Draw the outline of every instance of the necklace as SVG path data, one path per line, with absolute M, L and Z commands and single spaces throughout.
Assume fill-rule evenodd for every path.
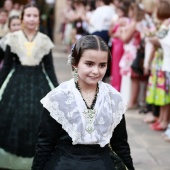
M 27 35 L 24 31 L 23 29 L 22 31 L 23 33 L 26 38 L 29 42 L 32 42 L 36 36 L 38 32 L 36 32 L 32 38 L 30 39 L 32 40 L 29 39 Z
M 97 86 L 96 93 L 93 100 L 91 104 L 91 106 L 88 106 L 87 102 L 86 101 L 83 97 L 80 87 L 78 83 L 74 83 L 76 84 L 76 87 L 80 93 L 82 97 L 84 102 L 85 102 L 86 107 L 89 109 L 94 109 L 95 104 L 96 102 L 97 96 L 99 89 L 97 84 Z M 87 94 L 87 100 L 90 101 L 92 100 L 92 96 L 91 98 L 90 94 L 92 91 L 91 92 L 87 92 L 84 90 Z
M 81 94 L 81 90 L 77 82 L 76 84 L 75 82 L 76 86 L 76 87 L 79 91 L 83 99 L 83 101 L 84 101 L 87 108 L 87 110 L 86 108 L 83 112 L 83 116 L 84 114 L 87 123 L 86 126 L 86 131 L 91 134 L 94 130 L 94 123 L 96 110 L 94 108 L 97 98 L 97 96 L 99 89 L 97 85 L 97 87 L 95 96 L 90 107 L 87 105 L 86 101 L 83 97 L 82 92 Z
M 92 100 L 92 96 L 91 98 L 90 92 L 86 92 L 87 96 L 87 103 L 89 106 Z

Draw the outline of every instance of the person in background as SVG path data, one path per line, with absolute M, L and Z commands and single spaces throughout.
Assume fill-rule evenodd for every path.
M 3 7 L 7 12 L 9 16 L 11 11 L 12 11 L 13 7 L 13 1 L 11 0 L 5 0 L 4 3 Z
M 124 52 L 119 64 L 120 68 L 120 72 L 122 77 L 121 88 L 120 92 L 128 103 L 128 109 L 133 109 L 138 107 L 138 99 L 140 87 L 140 81 L 144 78 L 139 74 L 137 74 L 131 67 L 137 56 L 138 49 L 140 46 L 141 41 L 142 23 L 143 18 L 145 13 L 143 5 L 138 3 L 132 3 L 129 8 L 129 23 L 124 27 L 122 27 L 120 37 L 124 43 Z
M 4 57 L 5 54 L 4 54 L 6 50 L 6 46 L 7 44 L 8 38 L 10 35 L 10 33 L 20 30 L 21 26 L 21 21 L 19 17 L 20 16 L 13 16 L 8 19 L 8 23 L 9 33 L 8 33 L 0 39 L 0 69 L 2 68 Z
M 149 62 L 151 66 L 151 73 L 149 78 L 148 85 L 146 100 L 147 103 L 152 104 L 159 106 L 160 106 L 160 113 L 158 118 L 156 122 L 150 125 L 150 128 L 153 130 L 160 131 L 164 131 L 164 130 L 169 128 L 168 123 L 169 125 L 170 119 L 170 83 L 169 85 L 170 79 L 170 71 L 169 67 L 170 61 L 170 55 L 169 51 L 170 45 L 169 41 L 170 35 L 169 28 L 170 30 L 170 10 L 169 12 L 170 5 L 170 1 L 168 0 L 164 0 L 159 2 L 157 9 L 157 16 L 162 22 L 160 28 L 155 37 L 149 39 L 152 44 L 152 52 L 150 57 Z M 168 129 L 166 133 L 165 131 L 165 136 L 169 139 L 169 131 Z
M 8 12 L 3 8 L 1 8 L 0 11 L 0 38 L 1 38 L 9 31 L 8 28 L 7 22 L 8 18 Z
M 0 42 L 2 37 L 3 37 L 7 34 L 9 30 L 8 31 L 7 21 L 8 15 L 6 10 L 2 8 L 0 10 Z M 4 52 L 2 48 L 0 46 L 0 70 L 2 67 L 4 56 Z
M 123 48 L 124 43 L 123 42 L 120 38 L 121 34 L 120 28 L 128 23 L 129 19 L 128 18 L 128 7 L 123 4 L 123 5 L 118 6 L 117 9 L 118 19 L 112 23 L 112 25 L 109 31 L 109 33 L 112 39 L 112 56 L 111 73 L 111 78 L 110 83 L 116 90 L 120 91 L 121 83 L 121 79 L 119 63 L 124 51 Z
M 32 161 L 35 151 L 36 138 L 41 115 L 43 108 L 40 103 L 40 99 L 52 89 L 59 85 L 54 71 L 52 54 L 51 50 L 54 46 L 50 39 L 44 34 L 40 33 L 37 29 L 39 22 L 40 13 L 38 8 L 35 3 L 30 3 L 25 5 L 21 15 L 22 29 L 18 31 L 11 33 L 7 42 L 5 54 L 4 64 L 0 73 L 0 144 L 0 167 L 8 169 L 26 170 L 31 168 Z

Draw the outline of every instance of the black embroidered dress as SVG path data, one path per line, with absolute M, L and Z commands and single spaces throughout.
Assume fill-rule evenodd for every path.
M 47 36 L 39 32 L 37 33 L 32 42 L 27 39 L 22 31 L 18 31 L 10 35 L 8 42 L 5 55 L 4 65 L 0 74 L 0 159 L 0 167 L 5 168 L 18 169 L 16 170 L 27 168 L 25 169 L 30 169 L 31 162 L 34 155 L 35 149 L 35 145 L 39 123 L 43 109 L 42 105 L 40 103 L 40 99 L 49 92 L 52 88 L 57 86 L 58 84 L 54 71 L 52 58 L 51 49 L 54 46 Z M 16 164 L 18 156 L 27 160 L 29 160 L 29 165 L 24 164 L 22 168 L 22 159 L 18 159 L 19 166 Z
M 32 170 L 128 170 L 134 170 L 132 159 L 130 155 L 130 149 L 127 140 L 127 134 L 124 113 L 125 112 L 124 103 L 119 93 L 110 86 L 104 83 L 99 83 L 99 91 L 94 108 L 96 115 L 89 118 L 83 110 L 87 108 L 80 93 L 76 87 L 73 80 L 61 84 L 45 96 L 41 101 L 45 109 L 43 113 L 40 125 L 37 144 L 36 148 L 36 152 L 33 163 Z

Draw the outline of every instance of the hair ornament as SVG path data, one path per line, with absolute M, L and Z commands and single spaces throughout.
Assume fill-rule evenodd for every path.
M 71 65 L 72 61 L 72 57 L 73 58 L 71 54 L 68 55 L 67 65 Z

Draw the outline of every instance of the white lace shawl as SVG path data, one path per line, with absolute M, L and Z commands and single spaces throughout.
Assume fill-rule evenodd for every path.
M 8 42 L 8 40 L 10 36 L 11 33 L 8 33 L 0 39 L 0 46 L 4 52 L 6 50 L 6 46 Z
M 22 31 L 21 30 L 10 34 L 10 36 L 8 36 L 7 44 L 10 46 L 12 52 L 16 54 L 17 54 L 22 65 L 34 66 L 39 65 L 39 64 L 44 56 L 45 55 L 47 55 L 54 46 L 50 39 L 44 34 L 38 32 L 33 41 L 30 43 L 27 39 Z
M 122 116 L 125 112 L 126 106 L 119 92 L 116 91 L 113 87 L 108 84 L 101 82 L 99 84 L 99 91 L 96 102 L 95 106 L 96 114 L 94 122 L 94 129 L 95 129 L 92 133 L 88 133 L 85 129 L 87 122 L 82 112 L 87 108 L 82 98 L 80 93 L 75 86 L 74 80 L 72 78 L 71 80 L 63 83 L 46 95 L 41 101 L 43 105 L 50 113 L 51 117 L 53 117 L 56 121 L 62 125 L 62 127 L 68 134 L 72 139 L 73 144 L 98 144 L 102 147 L 109 143 L 113 132 L 116 126 L 121 122 Z

